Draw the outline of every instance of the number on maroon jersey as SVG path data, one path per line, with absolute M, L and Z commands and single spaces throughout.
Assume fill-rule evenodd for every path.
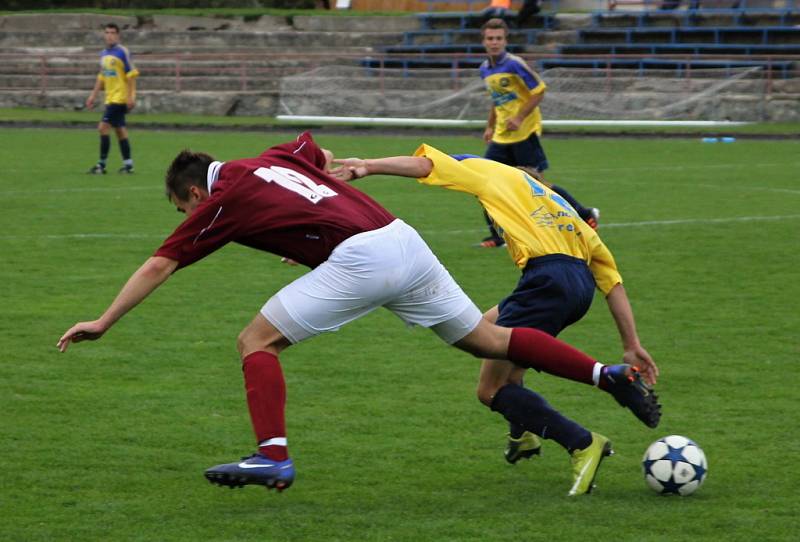
M 273 182 L 282 187 L 298 194 L 315 204 L 327 197 L 332 197 L 338 195 L 335 191 L 324 185 L 318 184 L 306 176 L 296 171 L 286 168 L 278 166 L 272 166 L 268 168 L 261 167 L 254 171 L 254 174 L 269 183 Z

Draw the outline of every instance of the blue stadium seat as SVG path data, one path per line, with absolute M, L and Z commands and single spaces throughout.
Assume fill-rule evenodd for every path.
M 567 45 L 559 47 L 558 53 L 566 55 L 596 55 L 600 54 L 615 55 L 625 54 L 654 55 L 666 54 L 713 55 L 800 55 L 800 44 L 753 45 L 745 44 L 724 44 L 683 43 L 679 44 L 581 44 Z
M 667 43 L 724 43 L 728 44 L 743 43 L 756 45 L 761 44 L 800 44 L 800 27 L 743 27 L 710 27 L 676 28 L 587 29 L 578 31 L 578 42 L 587 44 L 594 43 L 608 44 L 627 43 L 646 43 L 650 44 Z

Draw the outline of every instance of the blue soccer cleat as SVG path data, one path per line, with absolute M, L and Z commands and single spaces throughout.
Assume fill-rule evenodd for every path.
M 262 485 L 270 489 L 284 490 L 291 486 L 295 476 L 295 472 L 292 460 L 288 459 L 284 461 L 275 461 L 257 453 L 247 457 L 243 457 L 241 462 L 217 465 L 206 470 L 204 475 L 211 483 L 232 488 L 241 487 L 245 485 Z
M 661 415 L 661 406 L 655 393 L 642 379 L 638 369 L 628 364 L 620 364 L 604 367 L 603 377 L 606 381 L 606 389 L 621 406 L 629 408 L 637 418 L 649 427 L 654 428 L 658 426 Z

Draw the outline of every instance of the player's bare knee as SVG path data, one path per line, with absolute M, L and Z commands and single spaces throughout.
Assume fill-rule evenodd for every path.
M 497 391 L 494 386 L 490 386 L 482 383 L 479 383 L 477 390 L 477 397 L 480 402 L 486 406 L 490 408 L 496 391 Z
M 255 351 L 266 350 L 269 345 L 267 340 L 260 337 L 248 326 L 241 331 L 237 339 L 237 347 L 239 354 L 243 357 Z
M 243 358 L 251 353 L 258 351 L 264 351 L 272 353 L 276 355 L 290 345 L 289 341 L 284 338 L 271 324 L 267 324 L 260 314 L 249 325 L 242 330 L 237 338 L 237 348 L 241 357 Z

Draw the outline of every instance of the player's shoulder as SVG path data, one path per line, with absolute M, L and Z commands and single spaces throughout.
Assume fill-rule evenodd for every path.
M 522 57 L 518 55 L 511 53 L 507 53 L 505 58 L 506 62 L 509 66 L 520 67 L 524 68 L 532 72 L 532 69 L 526 60 Z

